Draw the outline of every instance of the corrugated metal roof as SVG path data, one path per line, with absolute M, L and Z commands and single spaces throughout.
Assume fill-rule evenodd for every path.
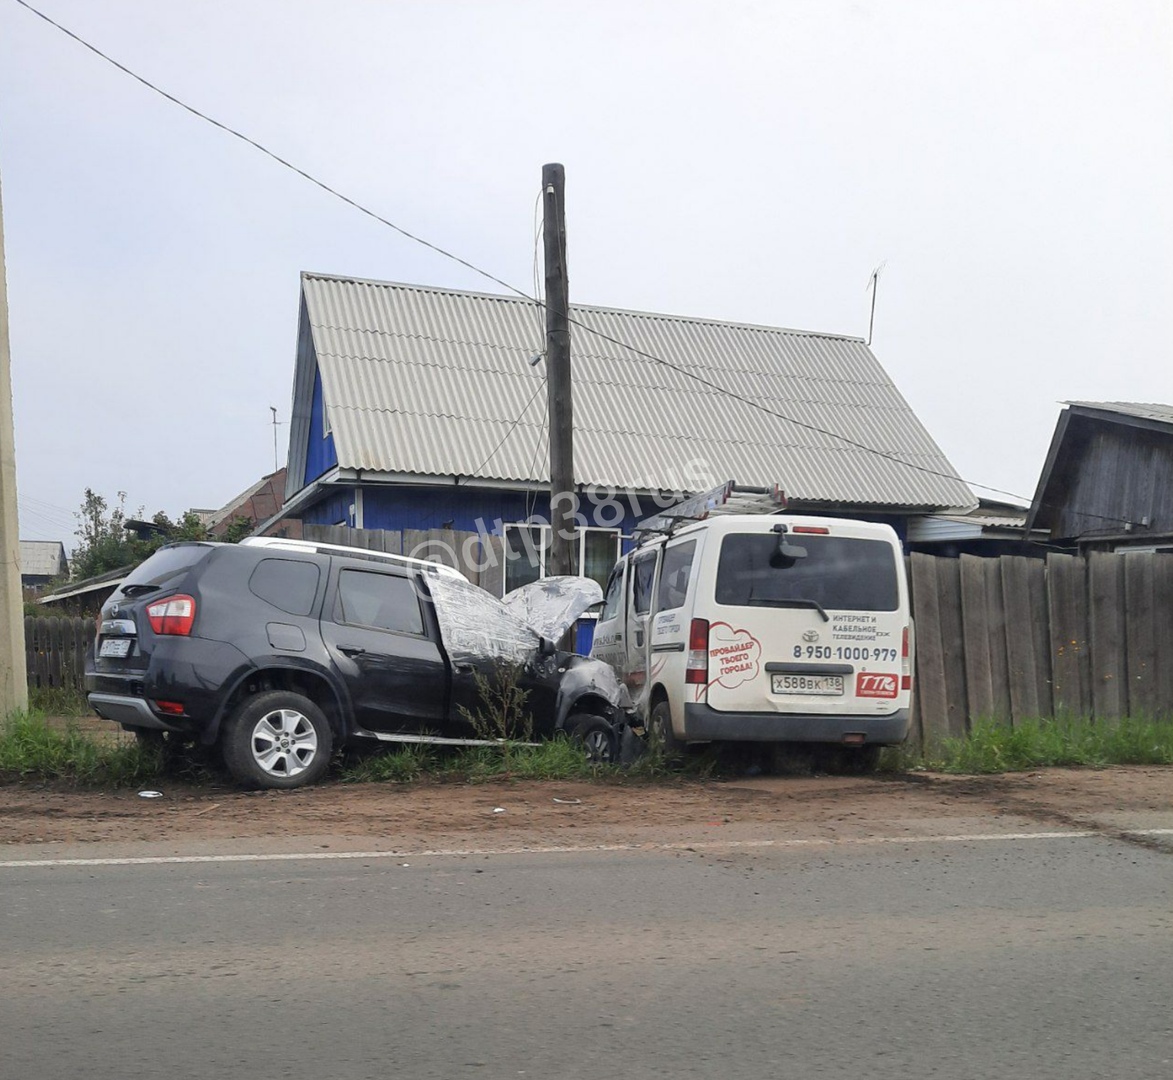
M 641 312 L 572 305 L 576 481 L 619 488 L 701 490 L 731 479 L 745 485 L 779 485 L 794 501 L 942 508 L 975 505 L 975 499 L 861 339 Z M 548 480 L 547 462 L 539 444 L 547 422 L 542 368 L 529 362 L 544 349 L 544 319 L 536 306 L 521 299 L 303 273 L 303 293 L 339 463 L 345 469 L 519 482 Z M 680 368 L 676 370 L 592 334 L 593 329 Z M 742 395 L 781 415 L 776 417 L 720 391 Z M 686 371 L 717 385 L 714 389 L 689 378 Z
M 1063 404 L 1079 407 L 1117 413 L 1157 422 L 1173 424 L 1173 405 L 1156 403 L 1069 401 Z
M 67 566 L 63 543 L 58 541 L 31 541 L 19 540 L 20 556 L 20 571 L 22 576 L 55 577 L 65 573 Z

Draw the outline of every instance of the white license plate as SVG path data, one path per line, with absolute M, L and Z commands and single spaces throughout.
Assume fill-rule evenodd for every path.
M 129 653 L 132 642 L 131 638 L 113 638 L 102 641 L 99 651 L 99 657 L 125 658 Z
M 801 694 L 831 696 L 841 696 L 844 692 L 844 681 L 842 676 L 824 676 L 802 675 L 772 674 L 772 692 L 779 694 Z

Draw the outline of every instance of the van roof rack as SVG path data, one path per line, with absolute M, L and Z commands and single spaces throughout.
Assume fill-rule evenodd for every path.
M 371 549 L 339 545 L 315 541 L 276 537 L 257 537 L 253 536 L 240 541 L 241 546 L 253 546 L 327 555 L 342 555 L 417 567 L 426 571 L 443 575 L 464 578 L 460 571 L 443 563 L 390 553 Z
M 638 523 L 632 531 L 633 538 L 640 542 L 652 534 L 672 534 L 676 529 L 717 515 L 740 514 L 774 514 L 786 509 L 787 500 L 780 486 L 766 487 L 754 487 L 739 485 L 731 480 L 709 491 L 692 496 L 673 506 Z

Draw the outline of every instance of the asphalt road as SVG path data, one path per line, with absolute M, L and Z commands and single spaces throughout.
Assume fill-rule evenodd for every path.
M 1173 856 L 1099 836 L 839 846 L 447 856 L 344 860 L 0 868 L 0 1074 L 18 1080 L 165 1078 L 554 1077 L 917 1077 L 1140 1078 L 1173 1076 Z

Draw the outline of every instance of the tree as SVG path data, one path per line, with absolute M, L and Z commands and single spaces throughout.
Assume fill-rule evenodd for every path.
M 172 522 L 166 513 L 158 511 L 150 520 L 154 528 L 148 538 L 142 539 L 127 530 L 126 492 L 118 492 L 118 502 L 112 508 L 104 497 L 86 487 L 81 509 L 77 514 L 79 526 L 76 532 L 79 542 L 71 557 L 71 578 L 79 580 L 140 563 L 161 546 L 181 540 L 205 540 L 209 538 L 208 530 L 194 511 L 188 509 L 177 522 Z M 136 519 L 144 520 L 141 507 Z

